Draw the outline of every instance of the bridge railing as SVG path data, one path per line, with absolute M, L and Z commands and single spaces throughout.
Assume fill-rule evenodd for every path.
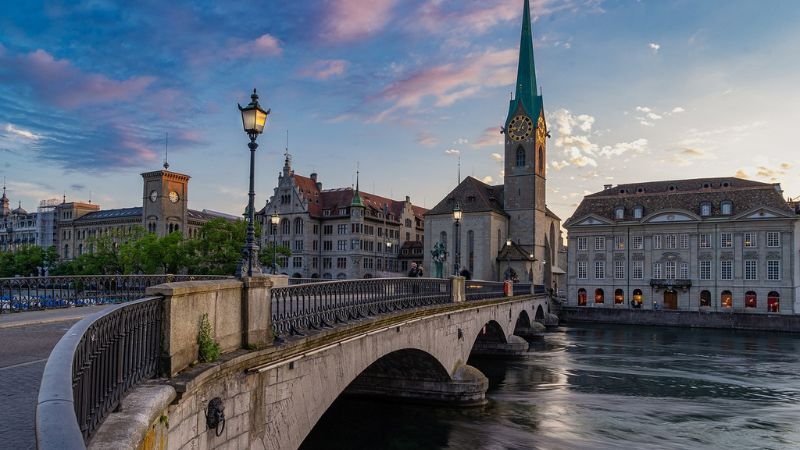
M 477 280 L 469 280 L 465 282 L 465 297 L 467 301 L 478 300 L 490 298 L 504 297 L 504 289 L 503 291 L 504 282 Z
M 305 331 L 320 329 L 353 320 L 390 312 L 452 302 L 452 281 L 448 279 L 424 278 L 375 278 L 368 279 L 336 281 L 302 284 L 293 286 L 273 288 L 271 301 L 272 325 L 275 336 L 302 335 Z
M 0 313 L 17 312 L 67 307 L 126 302 L 143 297 L 147 287 L 170 282 L 198 280 L 207 280 L 231 278 L 226 276 L 198 275 L 112 275 L 27 277 L 0 278 Z
M 88 317 L 75 324 L 56 345 L 47 361 L 40 386 L 36 416 L 36 430 L 37 448 L 42 449 L 83 448 L 107 415 L 118 407 L 124 394 L 138 383 L 157 374 L 160 352 L 162 328 L 162 316 L 161 297 L 151 297 L 116 306 Z

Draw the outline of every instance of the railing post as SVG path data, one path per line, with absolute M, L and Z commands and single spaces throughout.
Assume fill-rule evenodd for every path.
M 243 277 L 242 303 L 243 327 L 243 346 L 250 348 L 261 348 L 265 347 L 273 342 L 271 315 L 271 290 L 273 286 L 273 280 L 268 276 L 255 276 L 251 277 Z
M 452 290 L 452 303 L 460 303 L 466 301 L 465 282 L 465 277 L 459 276 L 451 276 Z

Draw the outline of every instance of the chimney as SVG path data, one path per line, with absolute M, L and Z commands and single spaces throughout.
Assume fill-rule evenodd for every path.
M 405 198 L 405 202 L 408 203 L 410 203 L 410 196 L 406 196 Z
M 320 182 L 316 182 L 316 185 L 317 189 L 321 191 L 322 189 L 322 183 Z
M 612 188 L 612 184 L 605 184 L 604 186 L 604 190 L 608 190 Z
M 311 173 L 310 176 L 311 180 L 315 182 L 317 181 L 317 173 Z

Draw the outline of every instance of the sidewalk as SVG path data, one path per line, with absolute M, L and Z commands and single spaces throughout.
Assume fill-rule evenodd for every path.
M 0 329 L 25 326 L 48 323 L 78 320 L 102 310 L 112 305 L 102 305 L 98 306 L 93 306 L 75 307 L 37 311 L 29 311 L 14 313 L 6 313 L 0 314 Z

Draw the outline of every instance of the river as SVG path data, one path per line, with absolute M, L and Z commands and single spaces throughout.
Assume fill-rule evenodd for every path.
M 547 334 L 543 342 L 535 343 L 525 359 L 513 361 L 469 361 L 490 377 L 487 406 L 471 408 L 448 408 L 341 398 L 326 413 L 300 448 L 305 450 L 322 449 L 521 449 L 800 449 L 800 335 L 739 332 L 734 331 L 600 325 L 566 327 Z

